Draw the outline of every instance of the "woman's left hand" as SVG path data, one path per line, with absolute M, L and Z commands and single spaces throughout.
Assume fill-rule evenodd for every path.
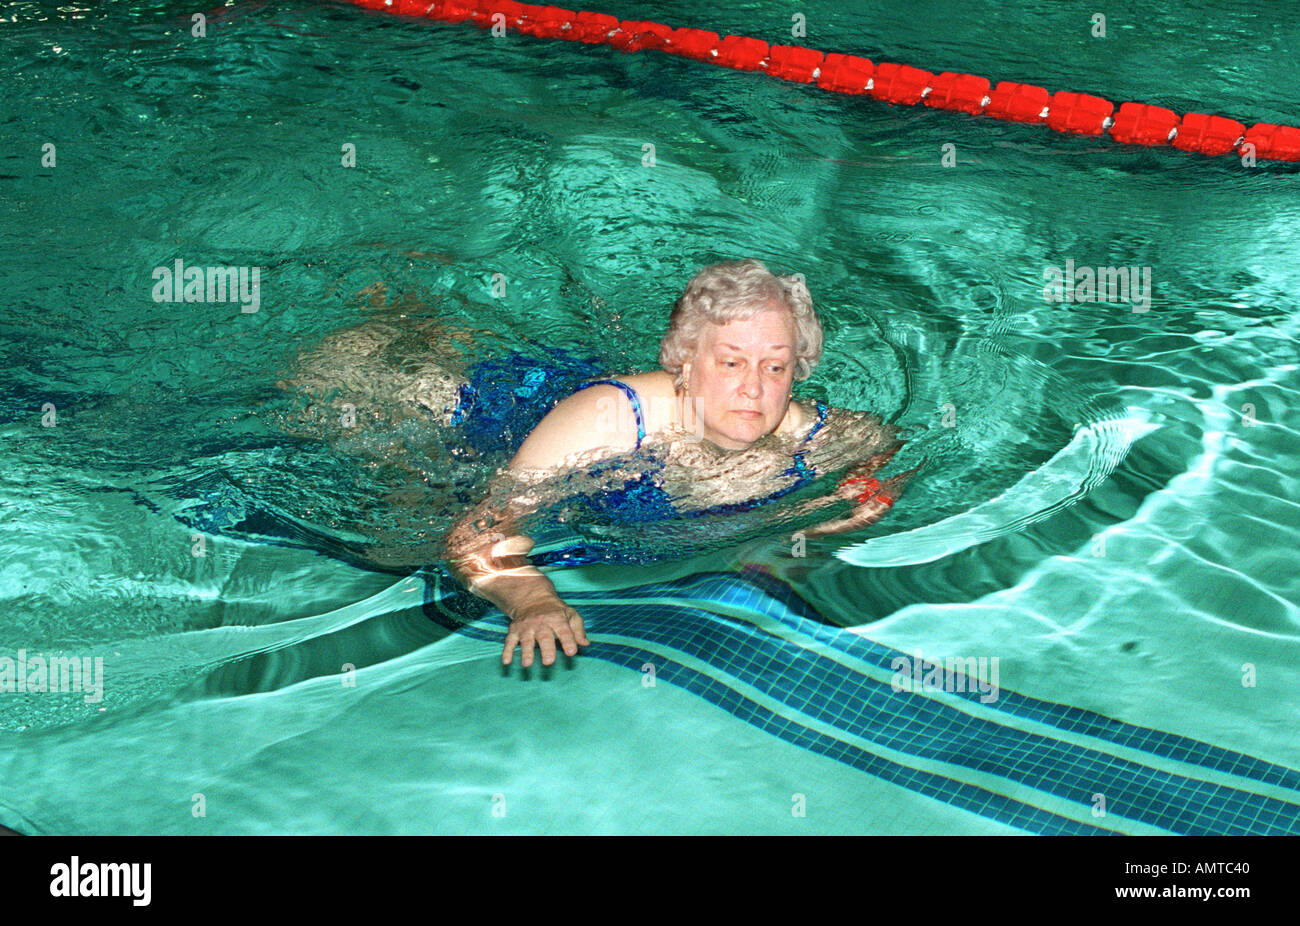
M 855 501 L 855 509 L 847 518 L 823 523 L 804 531 L 805 536 L 811 537 L 860 529 L 876 522 L 886 515 L 900 496 L 909 480 L 926 464 L 926 459 L 912 469 L 886 480 L 882 483 L 868 475 L 877 470 L 892 458 L 897 448 L 874 456 L 854 467 L 849 477 L 842 481 L 834 494 Z
M 892 477 L 874 487 L 869 488 L 854 499 L 857 506 L 851 518 L 862 522 L 861 527 L 873 523 L 885 515 L 900 496 L 908 482 L 926 463 L 924 459 L 919 465 L 905 472 Z
M 846 476 L 840 483 L 834 493 L 837 497 L 861 503 L 882 489 L 882 484 L 872 475 L 888 463 L 902 446 L 902 442 L 897 442 L 888 449 L 871 456 L 850 468 Z

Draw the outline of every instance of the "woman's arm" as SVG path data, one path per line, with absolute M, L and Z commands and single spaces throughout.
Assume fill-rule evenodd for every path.
M 842 519 L 830 520 L 801 531 L 807 538 L 848 532 L 866 527 L 886 515 L 896 499 L 883 491 L 863 502 L 858 504 L 850 516 Z
M 576 655 L 578 645 L 588 645 L 581 617 L 560 599 L 551 581 L 527 560 L 527 555 L 535 543 L 517 530 L 517 522 L 538 506 L 534 495 L 521 494 L 513 497 L 502 510 L 494 510 L 490 499 L 477 505 L 453 526 L 446 539 L 447 560 L 451 568 L 471 591 L 496 605 L 511 621 L 502 655 L 503 665 L 510 665 L 516 644 L 522 647 L 521 664 L 526 668 L 532 665 L 534 644 L 541 652 L 543 665 L 552 665 L 556 657 L 556 638 L 566 655 Z
M 521 476 L 527 472 L 552 473 L 580 460 L 593 461 L 603 453 L 632 449 L 637 439 L 634 425 L 629 433 L 626 424 L 633 416 L 609 416 L 603 402 L 628 400 L 615 387 L 599 386 L 583 390 L 563 400 L 535 427 L 511 461 L 505 483 L 453 525 L 446 538 L 448 563 L 472 592 L 494 603 L 511 620 L 502 655 L 502 663 L 510 666 L 515 646 L 521 647 L 521 666 L 532 666 L 534 646 L 541 651 L 543 665 L 554 664 L 557 638 L 567 656 L 577 655 L 577 647 L 589 644 L 580 614 L 560 599 L 551 581 L 526 559 L 534 541 L 518 531 L 518 522 L 541 504 L 539 494 L 525 487 Z M 608 423 L 609 432 L 592 422 Z M 508 502 L 494 501 L 509 494 Z
M 853 501 L 855 506 L 852 514 L 844 518 L 826 521 L 802 531 L 806 538 L 848 532 L 866 527 L 885 516 L 901 494 L 907 483 L 924 464 L 925 460 L 912 469 L 881 482 L 872 475 L 889 462 L 901 447 L 901 442 L 897 442 L 887 450 L 873 455 L 851 468 L 832 494 L 808 501 L 798 513 L 802 514 L 842 499 Z

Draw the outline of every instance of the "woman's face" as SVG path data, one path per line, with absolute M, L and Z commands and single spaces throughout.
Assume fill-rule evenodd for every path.
M 783 420 L 787 411 L 794 372 L 796 326 L 789 312 L 770 305 L 749 318 L 722 325 L 708 324 L 701 334 L 693 360 L 683 365 L 688 387 L 688 400 L 693 404 L 702 436 L 721 447 L 734 450 L 745 449 L 761 436 L 773 432 Z

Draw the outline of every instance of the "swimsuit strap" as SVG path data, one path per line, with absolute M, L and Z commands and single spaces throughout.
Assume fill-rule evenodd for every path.
M 823 402 L 819 400 L 817 401 L 818 419 L 813 427 L 801 442 L 801 445 L 810 441 L 813 437 L 822 427 L 827 419 L 828 411 L 828 406 Z
M 798 481 L 795 485 L 776 494 L 784 494 L 809 483 L 815 478 L 816 473 L 815 468 L 806 463 L 806 453 L 804 449 L 795 450 L 793 465 L 785 470 L 783 475 L 790 475 L 798 477 Z M 818 399 L 817 403 L 818 413 L 818 420 L 800 444 L 801 448 L 820 430 L 826 421 L 829 409 L 825 403 Z
M 588 382 L 578 386 L 574 392 L 596 385 L 613 385 L 623 390 L 628 398 L 635 416 L 637 427 L 637 440 L 636 449 L 639 449 L 646 433 L 642 411 L 637 392 L 629 385 L 618 380 L 610 379 L 602 379 Z

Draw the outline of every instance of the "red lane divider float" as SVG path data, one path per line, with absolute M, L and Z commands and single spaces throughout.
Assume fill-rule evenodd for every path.
M 621 21 L 609 15 L 500 0 L 348 0 L 360 6 L 414 17 L 472 23 L 484 29 L 498 23 L 526 35 L 608 45 L 624 52 L 656 50 L 740 70 L 762 71 L 781 79 L 814 84 L 828 91 L 867 95 L 893 104 L 926 106 L 1024 123 L 1041 123 L 1058 132 L 1095 136 L 1107 135 L 1122 143 L 1150 146 L 1167 145 L 1212 156 L 1237 152 L 1268 160 L 1300 161 L 1300 127 L 1260 123 L 1249 127 L 1225 117 L 1196 113 L 1178 114 L 1166 108 L 1131 102 L 1116 105 L 1101 97 L 1065 91 L 1053 93 L 1034 85 L 1003 81 L 994 86 L 984 77 L 950 72 L 934 73 L 906 65 L 874 62 L 863 57 L 785 45 L 770 45 L 763 40 L 641 21 Z

